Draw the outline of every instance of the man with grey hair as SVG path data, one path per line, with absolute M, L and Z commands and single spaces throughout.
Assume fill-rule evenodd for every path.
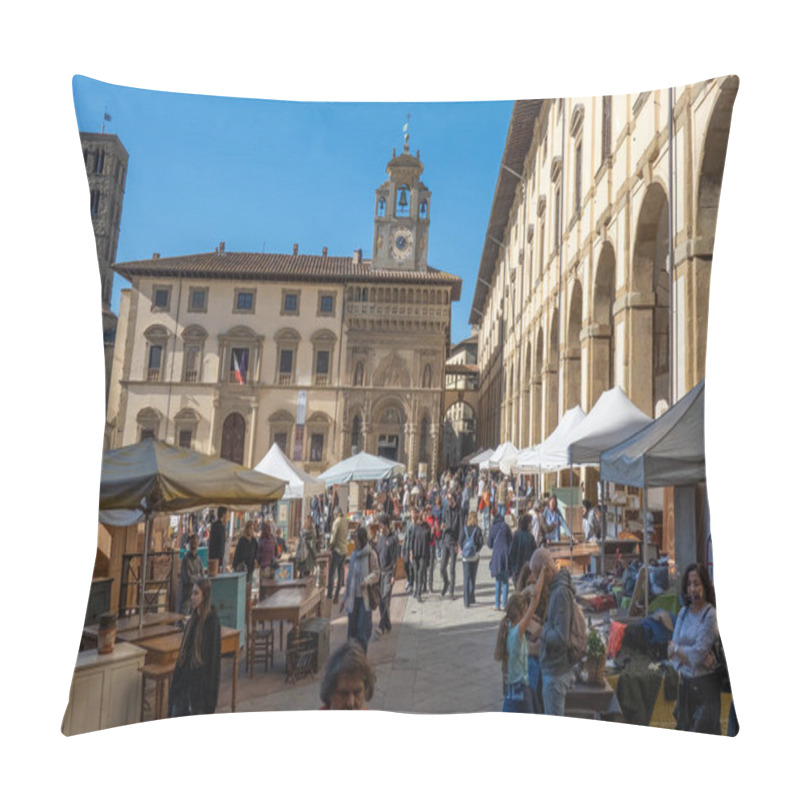
M 375 672 L 369 662 L 363 649 L 356 642 L 347 642 L 338 648 L 330 657 L 326 665 L 320 688 L 320 698 L 323 703 L 320 710 L 362 710 L 367 708 L 366 703 L 372 699 L 376 682 Z

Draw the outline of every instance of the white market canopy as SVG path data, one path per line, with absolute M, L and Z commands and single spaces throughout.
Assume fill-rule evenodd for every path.
M 316 477 L 312 476 L 295 466 L 287 457 L 278 444 L 274 443 L 262 460 L 254 467 L 255 471 L 266 474 L 287 482 L 286 489 L 282 499 L 302 499 L 325 493 L 325 482 Z
M 541 443 L 533 448 L 527 449 L 521 453 L 517 462 L 517 471 L 524 474 L 541 471 L 555 471 L 569 467 L 567 448 L 571 434 L 582 422 L 587 417 L 581 406 L 576 406 L 564 413 L 556 429 Z
M 602 453 L 600 460 L 600 476 L 602 480 L 635 487 L 658 487 L 690 484 L 705 480 L 704 413 L 704 379 L 694 388 L 656 420 L 622 443 Z
M 404 474 L 405 466 L 398 462 L 364 452 L 361 452 L 334 465 L 320 475 L 319 480 L 323 481 L 326 486 L 330 486 L 348 483 L 352 481 L 369 481 L 380 480 Z
M 481 465 L 483 462 L 488 461 L 489 457 L 493 454 L 494 450 L 492 449 L 487 449 L 481 451 L 471 458 L 470 458 L 468 463 L 471 465 Z
M 617 445 L 645 428 L 652 420 L 633 403 L 619 386 L 603 393 L 583 421 L 572 430 L 567 444 L 566 453 L 568 465 L 599 464 L 601 453 Z
M 519 454 L 519 450 L 509 440 L 494 450 L 488 458 L 480 463 L 480 469 L 499 470 L 508 475 L 516 464 Z

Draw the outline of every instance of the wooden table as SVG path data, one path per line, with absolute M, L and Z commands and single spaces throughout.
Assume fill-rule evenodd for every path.
M 290 587 L 284 591 L 280 591 L 252 606 L 250 610 L 250 623 L 248 630 L 260 622 L 271 622 L 278 621 L 280 625 L 280 649 L 283 650 L 283 621 L 291 622 L 293 626 L 299 626 L 302 619 L 312 614 L 317 615 L 323 593 L 321 589 L 314 588 L 304 589 L 300 587 Z
M 582 572 L 585 572 L 591 561 L 592 556 L 596 556 L 600 553 L 599 545 L 595 543 L 580 542 L 573 545 L 571 553 L 573 567 L 578 566 Z M 555 559 L 570 561 L 570 547 L 569 543 L 554 543 L 547 544 L 547 548 Z
M 136 643 L 141 640 L 176 634 L 182 632 L 173 624 L 171 625 L 157 625 L 118 632 L 116 638 L 117 641 L 122 641 L 130 643 Z
M 182 631 L 139 640 L 135 643 L 139 647 L 144 648 L 147 652 L 145 664 L 174 664 L 177 660 L 183 635 Z M 221 656 L 233 655 L 233 677 L 231 711 L 235 712 L 240 642 L 240 630 L 221 626 Z
M 260 582 L 260 600 L 263 601 L 268 597 L 281 591 L 299 588 L 308 591 L 314 588 L 315 580 L 312 576 L 294 579 L 286 581 L 268 580 Z

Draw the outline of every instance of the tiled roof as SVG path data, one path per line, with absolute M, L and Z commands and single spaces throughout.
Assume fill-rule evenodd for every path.
M 227 251 L 127 262 L 114 264 L 113 269 L 126 279 L 145 276 L 160 277 L 179 276 L 189 278 L 218 278 L 225 279 L 314 281 L 344 282 L 419 283 L 454 286 L 453 300 L 460 299 L 461 278 L 429 267 L 425 271 L 371 270 L 371 261 L 363 259 L 357 264 L 352 257 L 236 252 Z

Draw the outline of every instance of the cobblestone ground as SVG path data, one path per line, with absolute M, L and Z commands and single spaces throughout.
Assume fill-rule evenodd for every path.
M 439 596 L 442 584 L 437 568 L 434 593 L 424 596 L 421 603 L 407 595 L 404 579 L 396 583 L 391 606 L 392 632 L 369 643 L 368 656 L 376 671 L 377 679 L 376 693 L 369 706 L 376 710 L 433 714 L 500 710 L 502 706 L 502 683 L 500 665 L 493 660 L 494 643 L 501 614 L 494 610 L 494 583 L 489 573 L 488 556 L 483 556 L 479 566 L 475 605 L 464 608 L 461 564 L 457 569 L 455 599 Z M 265 672 L 263 664 L 257 665 L 252 679 L 246 675 L 242 656 L 239 671 L 236 712 L 278 710 L 303 710 L 319 708 L 319 675 L 298 680 L 296 685 L 285 682 L 285 653 L 276 646 L 274 667 Z M 230 710 L 232 661 L 224 658 L 217 714 Z M 347 617 L 335 607 L 332 611 L 330 643 L 331 652 L 346 640 Z M 378 615 L 375 611 L 373 624 L 376 628 Z

